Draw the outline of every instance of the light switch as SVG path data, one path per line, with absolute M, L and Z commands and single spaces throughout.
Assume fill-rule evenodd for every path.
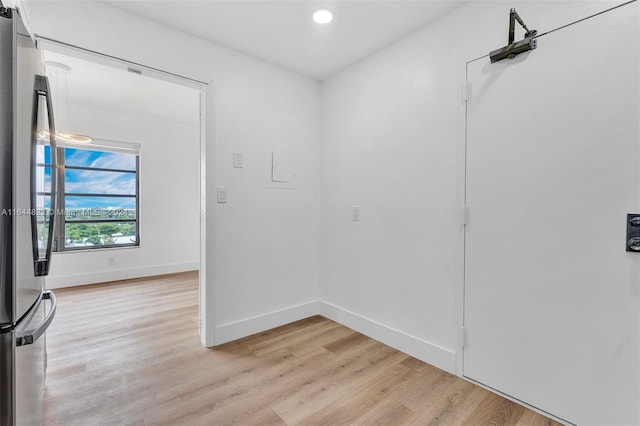
M 217 187 L 217 202 L 220 203 L 227 203 L 228 199 L 227 187 Z
M 241 153 L 234 152 L 233 155 L 233 167 L 236 168 L 243 168 L 243 154 Z
M 353 206 L 352 209 L 352 221 L 359 221 L 360 219 L 360 207 L 358 206 Z

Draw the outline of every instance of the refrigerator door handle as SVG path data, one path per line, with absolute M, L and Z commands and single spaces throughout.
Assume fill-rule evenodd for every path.
M 48 299 L 51 303 L 51 307 L 48 313 L 42 322 L 38 327 L 24 331 L 21 331 L 29 326 L 29 321 L 20 328 L 22 330 L 16 330 L 16 346 L 23 346 L 33 344 L 45 332 L 52 322 L 56 314 L 57 302 L 55 295 L 51 290 L 42 293 L 42 300 Z M 34 313 L 41 305 L 39 302 L 36 307 L 32 308 Z M 30 316 L 32 319 L 33 315 Z
M 36 151 L 39 136 L 38 131 L 39 101 L 39 96 L 44 96 L 46 101 L 47 116 L 49 129 L 48 133 L 50 149 L 51 167 L 51 195 L 48 228 L 47 243 L 44 253 L 44 258 L 42 258 L 38 238 L 38 214 L 31 214 L 32 239 L 34 262 L 34 270 L 35 276 L 44 276 L 48 275 L 52 249 L 57 207 L 57 178 L 58 170 L 56 139 L 56 135 L 51 94 L 48 77 L 40 75 L 35 75 L 34 90 L 34 108 L 32 116 L 31 174 L 31 206 L 32 210 L 37 211 L 37 193 L 36 182 L 37 178 Z

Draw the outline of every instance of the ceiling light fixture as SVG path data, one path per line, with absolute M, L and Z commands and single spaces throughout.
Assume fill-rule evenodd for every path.
M 63 63 L 52 61 L 45 61 L 45 67 L 53 90 L 54 112 L 56 114 L 57 128 L 66 130 L 68 125 L 69 112 L 68 89 L 68 76 L 71 72 L 71 68 Z M 71 133 L 67 131 L 56 131 L 56 139 L 69 142 L 82 143 L 90 143 L 93 139 L 88 136 Z M 46 137 L 50 133 L 45 131 Z
M 55 134 L 57 141 L 63 141 L 77 143 L 88 143 L 93 141 L 92 137 L 84 135 L 56 132 Z M 41 137 L 47 137 L 51 134 L 46 130 L 41 132 Z
M 313 14 L 313 18 L 316 23 L 321 24 L 326 24 L 332 21 L 333 17 L 332 13 L 330 11 L 326 10 L 318 10 Z

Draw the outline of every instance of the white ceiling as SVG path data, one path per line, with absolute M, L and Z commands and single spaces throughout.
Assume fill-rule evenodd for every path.
M 307 0 L 223 0 L 179 0 L 175 1 L 155 0 L 111 0 L 106 3 L 160 23 L 259 58 L 315 79 L 321 80 L 403 37 L 459 5 L 461 1 L 403 0 L 333 0 L 329 1 Z M 61 105 L 56 106 L 61 113 L 65 103 L 74 104 L 196 125 L 199 117 L 199 91 L 148 76 L 141 76 L 126 71 L 126 64 L 109 62 L 51 45 L 44 45 L 44 61 L 60 62 L 71 68 L 62 81 L 54 81 L 55 74 L 50 76 L 53 90 L 59 90 L 55 97 Z M 333 23 L 323 26 L 312 21 L 312 13 L 319 8 L 329 8 L 334 14 Z
M 56 72 L 54 67 L 47 66 L 47 73 L 49 77 L 59 125 L 65 125 L 64 121 L 67 103 L 114 111 L 121 113 L 177 122 L 189 125 L 199 125 L 199 91 L 194 89 L 147 76 L 134 74 L 125 70 L 121 64 L 106 65 L 74 56 L 48 50 L 44 46 L 43 61 L 61 63 L 72 69 L 68 73 Z
M 332 74 L 390 44 L 460 5 L 462 0 L 437 1 L 431 0 L 203 0 L 154 1 L 145 0 L 104 0 L 110 5 L 156 22 L 247 54 L 318 80 L 323 80 Z M 334 17 L 333 21 L 325 25 L 316 24 L 312 19 L 313 12 L 321 8 L 332 10 Z

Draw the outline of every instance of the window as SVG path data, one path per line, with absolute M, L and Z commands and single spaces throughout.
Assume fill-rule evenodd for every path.
M 139 148 L 138 144 L 108 143 L 101 142 L 84 145 L 67 143 L 58 148 L 58 161 L 62 171 L 58 175 L 58 208 L 63 210 L 57 222 L 55 250 L 62 251 L 135 246 L 139 246 Z M 50 168 L 45 168 L 50 161 L 50 147 L 45 145 L 43 168 L 45 176 L 45 195 L 50 189 Z

